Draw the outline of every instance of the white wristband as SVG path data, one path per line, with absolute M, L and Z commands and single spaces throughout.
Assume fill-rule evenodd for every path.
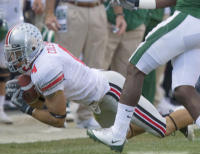
M 156 7 L 156 0 L 140 0 L 139 3 L 139 8 L 146 9 L 155 9 Z

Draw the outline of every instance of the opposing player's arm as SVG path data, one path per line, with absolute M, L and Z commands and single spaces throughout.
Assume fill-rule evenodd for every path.
M 163 8 L 165 7 L 172 6 L 176 5 L 176 1 L 178 0 L 115 0 L 113 1 L 120 4 L 118 5 L 120 5 L 125 8 L 130 9 L 131 9 L 131 10 L 136 8 L 149 9 Z
M 32 113 L 32 116 L 38 120 L 47 124 L 57 127 L 64 127 L 64 125 L 66 114 L 66 103 L 64 93 L 62 90 L 59 90 L 54 93 L 45 97 L 45 104 L 47 107 L 47 109 L 34 109 Z
M 156 8 L 162 8 L 170 6 L 172 6 L 176 5 L 176 1 L 178 0 L 156 0 Z

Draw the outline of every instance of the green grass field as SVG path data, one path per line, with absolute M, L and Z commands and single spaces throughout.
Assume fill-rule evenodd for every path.
M 88 138 L 84 138 L 82 139 L 69 139 L 57 141 L 43 142 L 30 143 L 22 144 L 0 144 L 0 154 L 116 154 L 107 147 L 92 140 Z M 194 141 L 188 141 L 183 135 L 178 132 L 175 136 L 171 136 L 163 139 L 159 139 L 151 135 L 147 134 L 142 135 L 130 140 L 125 146 L 124 149 L 123 154 L 200 154 L 200 131 L 195 131 L 196 137 Z

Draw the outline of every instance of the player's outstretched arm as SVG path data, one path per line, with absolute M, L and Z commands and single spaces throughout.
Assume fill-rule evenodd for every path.
M 63 91 L 60 90 L 50 95 L 45 97 L 45 104 L 47 108 L 48 109 L 34 109 L 32 113 L 32 116 L 38 120 L 52 126 L 57 127 L 64 127 L 64 125 L 66 114 L 66 100 Z
M 114 4 L 116 3 L 125 8 L 132 10 L 136 8 L 149 9 L 164 8 L 169 6 L 173 6 L 176 5 L 176 0 L 113 0 Z
M 176 5 L 176 1 L 178 0 L 156 0 L 156 8 L 162 8 L 170 6 L 172 6 Z

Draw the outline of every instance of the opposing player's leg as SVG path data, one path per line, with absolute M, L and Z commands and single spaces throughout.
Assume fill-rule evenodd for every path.
M 149 34 L 146 38 L 145 42 L 140 45 L 133 56 L 130 58 L 130 62 L 134 65 L 129 65 L 126 79 L 120 100 L 114 124 L 109 130 L 102 130 L 94 131 L 96 138 L 113 149 L 122 150 L 126 137 L 126 133 L 129 128 L 129 126 L 133 112 L 134 112 L 134 108 L 138 103 L 141 93 L 142 86 L 145 74 L 147 74 L 159 66 L 165 63 L 174 57 L 184 52 L 185 46 L 184 41 L 180 41 L 186 33 L 183 33 L 187 27 L 189 21 L 187 15 L 176 11 L 173 16 L 169 18 L 165 21 L 160 24 L 154 29 Z M 106 137 L 107 132 L 111 132 L 109 133 L 113 135 Z M 114 140 L 119 142 L 112 142 Z
M 174 132 L 174 131 L 179 130 L 184 134 L 184 136 L 191 140 L 194 138 L 193 126 L 190 125 L 194 123 L 194 121 L 193 119 L 187 110 L 183 107 L 181 107 L 165 117 L 166 121 L 166 131 L 165 136 L 168 136 Z M 127 138 L 130 138 L 138 135 L 144 132 L 145 130 L 148 132 L 149 127 L 154 127 L 154 128 L 153 132 L 150 128 L 150 132 L 159 137 L 160 137 L 164 136 L 162 134 L 164 133 L 159 133 L 162 131 L 159 131 L 157 123 L 152 123 L 155 121 L 151 121 L 151 118 L 143 118 L 147 115 L 151 115 L 152 116 L 151 114 L 157 113 L 148 107 L 149 106 L 148 102 L 146 105 L 145 102 L 147 101 L 139 101 L 139 103 L 137 106 L 137 107 L 140 111 L 141 106 L 149 108 L 143 112 L 148 113 L 142 116 L 138 116 L 141 117 L 138 119 L 136 115 L 140 112 L 135 112 L 134 115 L 136 117 L 133 121 L 133 122 L 137 120 L 140 127 L 134 127 L 136 126 L 132 123 L 131 123 L 129 131 L 127 135 Z M 190 67 L 190 65 L 184 66 L 185 65 L 181 65 L 185 68 L 189 71 L 189 72 L 188 76 L 178 76 L 175 81 L 174 81 L 177 85 L 180 81 L 179 79 L 186 77 L 187 80 L 192 80 L 190 79 L 194 77 L 194 75 L 195 74 L 191 73 L 193 67 Z M 199 94 L 200 90 L 200 76 L 196 84 L 195 83 L 195 87 Z M 191 59 L 195 58 L 194 59 L 200 55 L 194 55 L 195 56 Z M 159 117 L 159 115 L 157 116 L 153 116 L 154 119 L 157 117 Z M 178 75 L 183 74 L 180 72 L 178 72 Z M 142 132 L 141 129 L 142 127 L 144 131 Z M 156 119 L 157 122 L 160 119 Z M 175 82 L 177 79 L 178 81 L 179 82 Z M 193 75 L 190 77 L 189 77 L 191 74 Z M 146 126 L 144 125 L 148 124 L 148 126 Z M 187 55 L 186 53 L 186 57 L 188 57 Z M 185 82 L 185 84 L 187 83 L 189 82 Z M 150 112 L 150 113 L 147 112 L 151 111 Z M 139 104 L 144 104 L 142 105 Z M 154 131 L 155 129 L 155 133 Z
M 200 62 L 198 58 L 200 55 L 200 48 L 194 48 L 173 59 L 172 63 L 173 67 L 172 76 L 172 89 L 174 93 L 175 99 L 180 103 L 185 106 L 185 107 L 189 112 L 193 118 L 196 122 L 197 125 L 200 126 L 200 94 L 196 91 L 195 86 L 196 83 L 200 74 L 200 68 L 195 66 L 200 66 Z M 187 44 L 188 46 L 195 40 L 190 40 L 191 42 Z M 184 38 L 188 41 L 189 38 Z M 200 37 L 199 40 L 200 42 Z
M 171 113 L 171 114 L 165 117 L 161 116 L 154 106 L 146 99 L 142 96 L 141 97 L 138 104 L 135 109 L 132 120 L 131 121 L 130 128 L 127 134 L 127 138 L 131 138 L 131 137 L 139 135 L 145 132 L 148 132 L 158 137 L 163 137 L 167 136 L 171 134 L 175 131 L 185 127 L 188 125 L 193 123 L 193 120 L 190 115 L 186 109 L 181 109 Z M 94 114 L 96 118 L 96 120 L 100 123 L 101 127 L 105 127 L 107 128 L 113 125 L 115 118 L 115 117 L 117 110 L 117 104 L 118 102 L 116 98 L 108 94 L 114 94 L 114 96 L 118 96 L 112 91 L 114 91 L 112 88 L 114 88 L 112 85 L 111 87 L 112 90 L 107 93 L 107 94 L 102 100 L 99 105 L 101 112 L 100 114 Z M 111 84 L 115 86 L 116 89 L 117 85 L 118 84 Z M 120 89 L 118 85 L 118 89 L 120 92 Z
M 138 104 L 135 109 L 132 120 L 130 124 L 130 128 L 128 132 L 127 133 L 127 139 L 129 139 L 133 137 L 141 134 L 145 132 L 148 132 L 158 137 L 163 137 L 168 136 L 177 130 L 179 130 L 193 123 L 193 119 L 192 118 L 186 109 L 181 109 L 171 113 L 171 114 L 165 117 L 162 117 L 158 112 L 154 106 L 146 99 L 145 99 L 142 95 Z M 99 114 L 95 114 L 95 117 L 102 127 L 109 127 L 113 125 L 115 116 L 117 109 L 117 102 L 114 98 L 109 95 L 106 95 L 100 104 L 101 113 Z M 88 135 L 95 140 L 97 140 L 106 144 L 108 140 L 112 143 L 116 141 L 121 142 L 118 140 L 113 140 L 112 135 L 110 128 L 106 129 L 105 128 L 104 135 L 106 132 L 106 138 L 101 138 L 99 137 L 103 134 L 100 134 L 97 129 L 97 131 L 93 130 L 88 130 Z M 111 150 L 112 149 L 119 151 L 122 150 L 122 146 L 114 145 L 116 146 L 111 146 Z M 106 139 L 106 143 L 104 143 L 105 141 Z M 100 141 L 99 138 L 101 139 Z
M 145 131 L 159 137 L 163 137 L 169 135 L 173 132 L 179 129 L 184 127 L 193 122 L 192 118 L 191 117 L 188 112 L 184 109 L 184 111 L 177 111 L 173 113 L 170 114 L 170 118 L 168 117 L 162 117 L 153 105 L 146 99 L 142 96 L 141 97 L 138 104 L 135 109 L 130 126 L 130 128 L 127 134 L 127 138 L 130 138 L 136 136 L 145 132 Z M 113 125 L 115 118 L 118 103 L 120 94 L 121 94 L 121 88 L 123 87 L 124 81 L 125 80 L 123 76 L 116 72 L 110 71 L 105 71 L 104 74 L 108 79 L 110 83 L 110 90 L 103 98 L 99 103 L 99 107 L 101 111 L 98 115 L 94 113 L 96 119 L 102 127 L 109 127 Z M 97 130 L 97 132 L 90 130 L 88 130 L 87 134 L 95 140 L 99 140 L 99 135 Z M 120 150 L 122 146 L 114 146 L 110 148 L 112 148 L 115 150 Z M 107 132 L 106 140 L 113 134 L 108 131 Z M 113 140 L 112 136 L 109 141 L 112 142 Z M 102 142 L 102 140 L 99 141 L 104 143 L 104 138 Z M 184 120 L 181 119 L 184 117 Z

